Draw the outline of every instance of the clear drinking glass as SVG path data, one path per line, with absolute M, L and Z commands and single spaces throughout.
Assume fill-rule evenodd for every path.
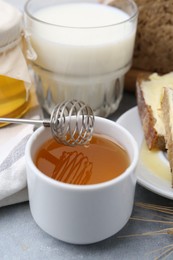
M 26 34 L 37 56 L 32 62 L 35 77 L 35 83 L 38 95 L 42 106 L 50 113 L 55 105 L 59 102 L 70 99 L 77 99 L 83 101 L 92 107 L 96 115 L 105 117 L 114 112 L 118 107 L 123 94 L 124 76 L 131 66 L 136 32 L 138 11 L 135 3 L 131 0 L 115 0 L 109 1 L 85 0 L 29 0 L 25 7 L 25 22 Z M 40 10 L 47 10 L 52 7 L 55 9 L 66 4 L 92 4 L 99 7 L 110 8 L 110 13 L 120 9 L 124 16 L 119 22 L 109 22 L 109 17 L 96 13 L 93 27 L 92 22 L 92 17 L 87 17 L 90 22 L 89 26 L 84 26 L 79 23 L 71 26 L 67 23 L 69 18 L 62 24 L 56 24 L 47 20 L 46 15 L 38 16 Z M 102 22 L 97 24 L 98 17 Z M 80 13 L 78 9 L 76 16 Z

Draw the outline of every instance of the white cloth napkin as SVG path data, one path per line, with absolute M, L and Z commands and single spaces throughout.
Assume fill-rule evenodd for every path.
M 3 206 L 20 202 L 28 200 L 27 189 L 26 177 L 25 160 L 24 155 L 26 143 L 34 130 L 34 125 L 17 125 L 13 124 L 2 128 L 0 128 L 0 206 Z M 25 117 L 30 118 L 39 118 L 41 113 L 39 107 L 32 109 L 27 113 Z

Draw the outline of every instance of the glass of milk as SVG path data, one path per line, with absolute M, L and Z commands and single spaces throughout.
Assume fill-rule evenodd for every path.
M 135 3 L 131 0 L 66 0 L 29 0 L 25 7 L 25 24 L 27 40 L 35 57 L 32 61 L 32 66 L 34 70 L 34 75 L 37 92 L 42 106 L 50 113 L 55 105 L 60 102 L 65 100 L 74 99 L 82 100 L 93 108 L 96 115 L 102 116 L 106 117 L 114 112 L 118 107 L 122 97 L 124 80 L 124 76 L 131 66 L 133 53 L 137 22 L 138 11 Z

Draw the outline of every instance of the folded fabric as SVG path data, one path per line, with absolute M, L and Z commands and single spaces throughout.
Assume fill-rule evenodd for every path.
M 24 124 L 18 125 L 12 124 L 7 126 L 0 128 L 0 206 L 2 206 L 27 200 L 27 190 L 25 162 L 24 154 L 25 152 L 25 147 L 28 140 L 30 136 L 34 130 L 35 125 L 22 125 Z M 38 104 L 36 102 L 25 116 L 25 118 L 31 118 L 36 119 L 40 118 L 41 114 L 41 110 Z M 25 189 L 25 192 L 19 192 Z M 21 196 L 24 196 L 23 199 Z
M 9 205 L 16 204 L 22 202 L 24 202 L 28 201 L 28 192 L 27 187 L 23 189 L 14 194 L 12 194 L 12 195 L 5 198 L 1 200 L 0 201 L 0 207 L 6 206 Z

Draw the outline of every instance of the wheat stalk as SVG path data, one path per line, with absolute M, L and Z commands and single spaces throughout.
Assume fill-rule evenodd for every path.
M 139 202 L 135 204 L 135 206 L 140 208 L 156 212 L 154 213 L 150 212 L 150 215 L 158 218 L 162 218 L 162 220 L 156 219 L 150 219 L 143 217 L 133 216 L 129 219 L 136 221 L 140 221 L 166 224 L 168 225 L 172 225 L 172 227 L 167 228 L 158 230 L 156 231 L 147 232 L 135 234 L 132 234 L 120 236 L 117 238 L 125 238 L 141 236 L 147 236 L 164 235 L 168 234 L 169 235 L 173 235 L 173 208 L 171 207 L 163 206 L 152 204 L 148 204 L 140 202 Z M 173 253 L 173 244 L 170 244 L 156 250 L 151 251 L 146 255 L 156 254 L 156 253 L 160 255 L 154 258 L 156 260 L 165 259 Z M 159 214 L 159 215 L 157 214 L 158 212 Z

